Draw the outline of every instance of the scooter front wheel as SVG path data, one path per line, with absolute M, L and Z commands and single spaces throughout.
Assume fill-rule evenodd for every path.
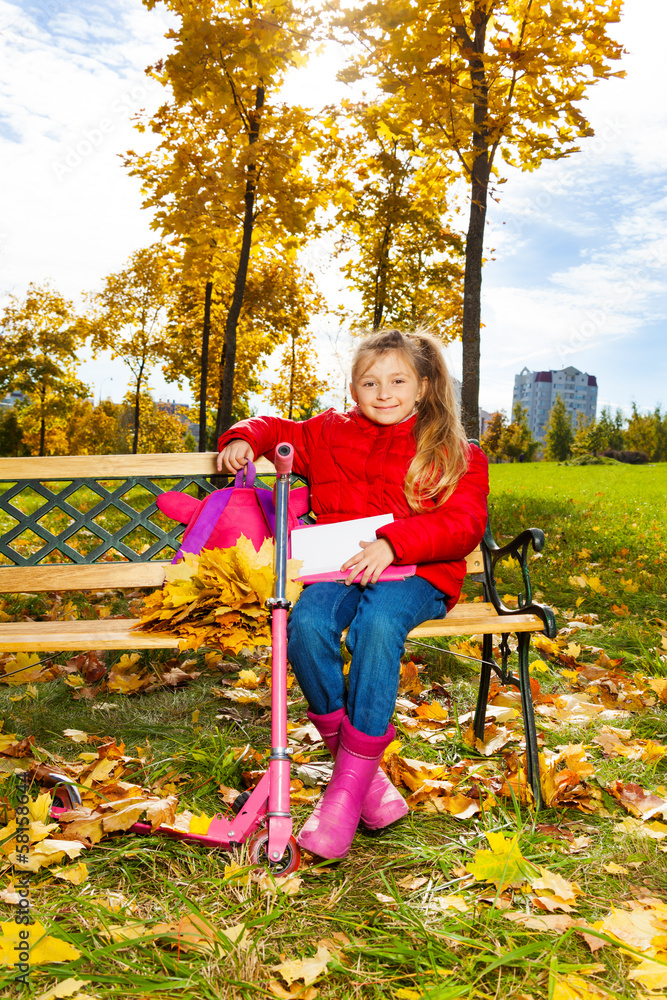
M 294 837 L 290 837 L 287 843 L 284 854 L 280 860 L 274 861 L 268 858 L 268 829 L 264 828 L 253 835 L 248 842 L 248 848 L 249 858 L 252 864 L 263 865 L 267 867 L 273 876 L 278 877 L 287 876 L 299 868 L 301 857 L 300 849 Z

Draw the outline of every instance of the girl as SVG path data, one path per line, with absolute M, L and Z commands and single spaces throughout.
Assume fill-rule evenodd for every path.
M 270 458 L 281 440 L 291 441 L 295 450 L 294 471 L 309 480 L 312 510 L 321 524 L 392 512 L 395 520 L 377 530 L 377 541 L 360 543 L 360 550 L 341 566 L 346 582 L 316 583 L 304 588 L 288 622 L 288 657 L 309 705 L 308 714 L 335 759 L 334 772 L 326 791 L 297 839 L 301 847 L 328 859 L 347 855 L 360 820 L 374 830 L 390 825 L 409 811 L 402 797 L 378 766 L 396 732 L 390 722 L 397 696 L 401 658 L 407 633 L 423 621 L 444 617 L 457 600 L 465 573 L 465 556 L 480 542 L 487 521 L 488 467 L 482 451 L 466 442 L 450 377 L 438 341 L 430 334 L 383 330 L 361 340 L 354 355 L 350 391 L 357 407 L 343 414 L 330 409 L 302 422 L 270 417 L 251 418 L 236 424 L 219 439 L 218 470 L 235 473 L 260 453 Z M 416 574 L 399 581 L 377 581 L 390 564 L 417 564 Z M 346 686 L 339 642 L 347 627 L 346 646 L 353 657 Z

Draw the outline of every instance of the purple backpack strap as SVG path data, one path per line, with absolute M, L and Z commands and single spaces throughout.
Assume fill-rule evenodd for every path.
M 268 489 L 257 489 L 255 492 L 268 528 L 272 537 L 275 537 L 275 524 L 276 514 L 272 491 Z
M 240 469 L 236 474 L 234 486 L 213 493 L 205 502 L 192 528 L 172 561 L 174 563 L 181 559 L 184 553 L 199 553 L 204 547 L 215 527 L 220 516 L 229 502 L 233 489 L 244 487 L 244 469 Z M 245 487 L 252 487 L 255 479 L 255 466 L 250 461 L 245 471 Z

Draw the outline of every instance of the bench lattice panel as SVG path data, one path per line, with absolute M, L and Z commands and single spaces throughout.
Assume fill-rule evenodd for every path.
M 162 477 L 135 476 L 92 479 L 68 479 L 60 490 L 49 487 L 61 481 L 50 478 L 42 482 L 33 479 L 14 481 L 0 496 L 0 510 L 18 523 L 0 536 L 0 562 L 20 566 L 34 566 L 47 562 L 86 564 L 103 561 L 120 561 L 143 562 L 160 557 L 169 557 L 165 549 L 172 552 L 178 549 L 183 526 L 178 524 L 166 529 L 154 520 L 155 516 L 163 518 L 154 500 L 140 510 L 131 505 L 131 492 L 142 487 L 142 502 L 148 492 L 155 497 L 168 490 L 186 491 L 202 497 L 216 488 L 207 477 L 199 475 L 186 476 L 176 479 L 173 475 Z M 83 488 L 99 495 L 99 501 L 84 511 L 67 501 Z M 11 544 L 30 532 L 43 540 L 44 544 L 28 554 L 21 553 Z M 11 503 L 14 498 L 32 493 L 43 499 L 43 503 L 29 513 Z M 155 537 L 155 541 L 141 549 L 135 548 L 124 539 L 141 528 Z M 100 542 L 84 552 L 69 543 L 80 531 L 88 531 Z M 122 516 L 124 523 L 116 530 L 107 530 L 94 520 L 102 515 L 115 512 Z M 61 512 L 69 522 L 61 531 L 53 531 L 40 522 L 49 515 Z

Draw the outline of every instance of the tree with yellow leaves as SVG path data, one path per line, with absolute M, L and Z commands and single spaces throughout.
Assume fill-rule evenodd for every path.
M 176 44 L 172 55 L 149 70 L 171 92 L 172 98 L 141 129 L 149 128 L 160 137 L 156 150 L 142 156 L 129 151 L 126 163 L 141 179 L 147 207 L 155 209 L 155 225 L 184 246 L 188 280 L 197 273 L 203 286 L 209 281 L 232 290 L 225 309 L 225 345 L 218 371 L 217 434 L 231 424 L 235 398 L 234 382 L 237 369 L 237 338 L 250 271 L 251 254 L 260 243 L 265 260 L 293 266 L 297 249 L 314 226 L 314 215 L 322 194 L 319 182 L 305 166 L 306 157 L 317 147 L 318 133 L 311 115 L 298 107 L 279 101 L 277 96 L 288 70 L 302 62 L 309 42 L 306 21 L 312 16 L 306 0 L 288 0 L 281 4 L 252 4 L 238 0 L 162 0 L 178 18 L 177 28 L 169 34 Z M 144 0 L 150 8 L 157 0 Z
M 109 349 L 113 358 L 121 358 L 130 370 L 132 377 L 131 388 L 133 411 L 132 453 L 138 452 L 142 392 L 146 389 L 151 367 L 163 357 L 165 349 L 165 332 L 169 307 L 174 295 L 173 269 L 170 256 L 160 243 L 135 252 L 124 269 L 107 277 L 102 291 L 93 298 L 97 313 L 90 324 L 92 335 L 91 342 L 94 350 Z
M 437 157 L 431 156 L 418 136 L 391 131 L 391 101 L 370 103 L 344 103 L 337 113 L 331 112 L 329 141 L 319 158 L 323 168 L 332 174 L 332 198 L 335 209 L 334 222 L 342 230 L 336 250 L 347 257 L 342 269 L 350 287 L 361 294 L 362 315 L 354 317 L 353 326 L 363 329 L 377 329 L 385 323 L 405 328 L 428 325 L 446 341 L 459 336 L 463 278 L 461 237 L 452 230 L 449 220 L 450 169 Z
M 310 333 L 306 331 L 301 333 L 293 332 L 282 356 L 277 381 L 269 387 L 268 394 L 269 402 L 278 409 L 280 415 L 289 419 L 301 419 L 306 415 L 311 416 L 319 396 L 328 389 L 327 383 L 319 378 L 317 372 L 315 351 Z
M 321 307 L 321 298 L 315 289 L 313 275 L 292 263 L 278 260 L 258 246 L 249 264 L 245 293 L 238 321 L 235 366 L 235 389 L 232 416 L 234 422 L 249 415 L 250 396 L 264 391 L 263 375 L 268 358 L 277 347 L 293 337 L 301 341 L 306 334 L 310 316 Z M 187 381 L 195 395 L 200 391 L 201 355 L 201 329 L 206 305 L 202 285 L 186 283 L 179 288 L 178 302 L 174 305 L 165 346 L 163 371 L 167 379 L 182 384 Z M 214 286 L 210 310 L 209 356 L 220 359 L 224 368 L 226 347 L 225 321 L 234 287 L 228 273 L 221 272 Z M 211 364 L 208 369 L 207 388 L 207 408 L 216 408 L 219 398 L 219 366 Z
M 74 312 L 73 304 L 48 285 L 31 284 L 23 301 L 11 295 L 0 319 L 0 378 L 5 390 L 16 390 L 25 394 L 27 400 L 20 408 L 19 418 L 23 434 L 23 446 L 39 455 L 67 453 L 65 427 L 68 413 L 74 401 L 88 395 L 90 389 L 76 377 L 78 361 L 76 350 L 83 343 L 84 329 Z
M 546 159 L 558 159 L 578 150 L 578 141 L 593 132 L 580 107 L 589 87 L 600 80 L 624 74 L 612 71 L 613 62 L 621 57 L 623 47 L 609 36 L 609 26 L 619 20 L 623 0 L 463 0 L 441 3 L 419 0 L 407 4 L 398 0 L 374 1 L 350 8 L 340 20 L 363 44 L 346 76 L 370 75 L 391 99 L 392 121 L 387 123 L 393 134 L 418 137 L 431 156 L 441 156 L 468 185 L 470 210 L 467 234 L 462 328 L 463 348 L 462 411 L 467 434 L 477 439 L 480 347 L 480 309 L 484 232 L 489 187 L 499 153 L 508 165 L 534 171 Z

